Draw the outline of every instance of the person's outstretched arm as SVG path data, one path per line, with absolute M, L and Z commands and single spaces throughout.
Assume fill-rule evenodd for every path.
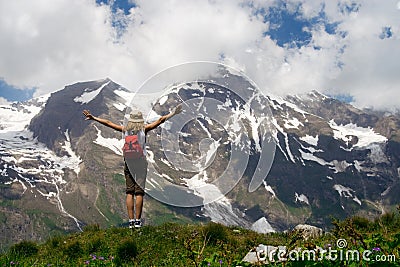
M 84 110 L 83 112 L 84 116 L 85 114 L 86 120 L 93 120 L 98 122 L 106 126 L 118 131 L 122 132 L 123 130 L 123 126 L 119 125 L 116 124 L 108 120 L 93 116 L 90 112 L 89 110 Z
M 182 111 L 182 107 L 183 106 L 179 105 L 173 109 L 169 114 L 162 116 L 157 120 L 152 123 L 146 125 L 145 128 L 145 132 L 147 132 L 153 129 L 154 129 L 167 120 L 175 115 L 180 113 Z

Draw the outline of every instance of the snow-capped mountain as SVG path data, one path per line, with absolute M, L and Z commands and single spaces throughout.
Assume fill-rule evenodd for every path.
M 104 216 L 94 201 L 99 196 L 100 189 L 95 186 L 91 186 L 84 180 L 88 166 L 82 167 L 85 163 L 91 162 L 84 162 L 85 156 L 81 154 L 76 143 L 83 135 L 86 126 L 82 117 L 81 104 L 91 108 L 95 111 L 108 109 L 106 103 L 117 102 L 118 95 L 111 95 L 112 99 L 108 100 L 105 92 L 112 91 L 126 93 L 125 88 L 119 91 L 120 86 L 108 80 L 66 86 L 65 89 L 49 95 L 21 103 L 14 103 L 9 106 L 1 106 L 0 142 L 0 152 L 1 156 L 0 167 L 1 172 L 0 180 L 1 188 L 0 195 L 2 219 L 0 226 L 2 244 L 9 244 L 22 238 L 29 239 L 40 239 L 44 238 L 53 232 L 60 232 L 80 230 L 83 225 L 92 221 L 97 215 Z M 106 84 L 110 89 L 101 91 Z M 96 211 L 92 212 L 93 205 Z
M 285 230 L 298 223 L 308 223 L 329 228 L 331 216 L 341 218 L 354 214 L 371 216 L 387 211 L 400 201 L 400 134 L 399 115 L 359 109 L 316 92 L 299 96 L 280 97 L 259 95 L 233 74 L 226 74 L 224 79 L 237 85 L 242 83 L 259 115 L 254 119 L 255 112 L 236 96 L 215 85 L 193 83 L 176 86 L 162 95 L 143 95 L 135 105 L 141 109 L 152 108 L 148 120 L 167 113 L 170 108 L 180 103 L 184 103 L 182 116 L 188 116 L 191 110 L 200 110 L 201 104 L 196 99 L 215 99 L 219 103 L 212 103 L 181 126 L 176 136 L 169 136 L 174 124 L 168 122 L 148 135 L 148 157 L 152 167 L 146 188 L 151 195 L 145 199 L 145 218 L 148 223 L 157 223 L 171 219 L 184 221 L 207 220 L 246 227 L 262 232 Z M 123 124 L 125 110 L 134 95 L 110 79 L 77 83 L 44 97 L 1 107 L 0 141 L 0 218 L 1 244 L 9 244 L 24 239 L 42 239 L 57 232 L 76 231 L 86 224 L 95 223 L 105 226 L 122 224 L 125 220 L 123 167 L 121 134 L 92 121 L 85 121 L 81 110 L 88 109 L 95 115 Z M 270 134 L 276 144 L 275 156 L 269 174 L 260 181 L 261 186 L 248 190 L 255 172 L 270 160 L 263 157 L 260 146 L 267 134 L 260 129 L 261 118 L 266 105 L 272 113 Z M 173 186 L 186 187 L 182 207 L 164 204 L 158 201 Z M 235 146 L 249 158 L 244 166 L 237 160 L 238 167 L 228 168 Z M 234 186 L 225 192 L 226 185 L 217 179 L 225 174 L 232 178 Z M 238 121 L 245 130 L 239 130 Z
M 312 91 L 309 95 L 270 99 L 275 104 L 273 111 L 278 131 L 279 140 L 277 157 L 283 157 L 282 161 L 276 158 L 270 174 L 266 181 L 273 189 L 278 198 L 287 197 L 287 205 L 291 207 L 297 207 L 303 210 L 307 222 L 325 225 L 329 223 L 329 215 L 341 218 L 345 216 L 357 213 L 369 216 L 383 212 L 399 202 L 398 194 L 399 186 L 399 139 L 398 130 L 400 125 L 398 114 L 387 114 L 365 110 L 360 110 L 348 104 Z

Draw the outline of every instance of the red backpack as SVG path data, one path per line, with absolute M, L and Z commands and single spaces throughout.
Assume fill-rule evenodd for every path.
M 143 149 L 139 142 L 138 135 L 129 135 L 125 137 L 125 141 L 122 151 L 123 149 L 123 152 L 124 158 L 129 159 L 137 159 L 143 157 L 144 157 L 143 150 Z

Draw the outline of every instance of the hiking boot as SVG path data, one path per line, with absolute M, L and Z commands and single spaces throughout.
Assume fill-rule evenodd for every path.
M 134 222 L 134 227 L 137 228 L 141 228 L 142 227 L 142 223 L 140 219 L 136 219 Z

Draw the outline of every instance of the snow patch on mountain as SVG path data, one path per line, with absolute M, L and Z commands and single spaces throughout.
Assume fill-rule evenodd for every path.
M 309 201 L 306 195 L 302 194 L 297 194 L 299 193 L 295 192 L 295 202 L 304 203 L 308 205 L 310 205 Z
M 71 143 L 69 135 L 69 130 L 67 129 L 64 133 L 66 139 L 63 146 L 62 147 L 70 156 L 68 160 L 66 161 L 69 161 L 73 167 L 74 172 L 77 174 L 78 177 L 80 170 L 79 164 L 81 163 L 81 161 L 80 157 L 76 155 L 74 151 L 72 150 Z
M 125 91 L 127 90 L 117 89 L 119 90 L 114 90 L 114 93 L 120 97 L 121 98 L 125 100 L 125 103 L 122 103 L 123 105 L 128 106 L 132 100 L 132 99 L 135 94 L 131 92 Z
M 87 91 L 91 89 L 87 88 L 86 88 L 82 94 L 82 95 L 75 97 L 74 100 L 75 102 L 83 104 L 86 104 L 92 101 L 101 91 L 104 87 L 108 85 L 111 81 L 108 81 L 100 86 L 98 89 L 91 91 Z
M 304 126 L 302 122 L 300 122 L 295 116 L 294 118 L 286 120 L 284 126 L 287 129 L 299 129 L 299 126 Z
M 162 96 L 159 100 L 159 104 L 161 105 L 164 105 L 168 99 L 168 95 L 164 95 L 166 96 Z
M 265 180 L 264 179 L 263 183 L 266 190 L 274 196 L 272 197 L 276 197 L 276 194 L 270 185 L 269 186 Z
M 342 161 L 334 160 L 330 162 L 331 167 L 329 167 L 335 171 L 335 173 L 343 172 L 345 171 L 347 167 L 351 166 L 351 164 L 346 161 Z
M 114 103 L 113 106 L 117 109 L 122 112 L 123 111 L 126 109 L 126 105 L 122 103 Z
M 201 157 L 199 158 L 195 164 L 199 169 L 205 169 L 214 161 L 218 147 L 220 146 L 220 140 L 215 140 L 210 138 L 208 139 L 204 139 L 200 142 L 199 147 L 201 153 Z
M 123 139 L 111 138 L 106 138 L 102 136 L 101 131 L 99 128 L 94 125 L 97 131 L 97 138 L 93 142 L 97 144 L 107 148 L 114 152 L 116 154 L 122 156 L 122 147 L 124 143 Z
M 188 187 L 190 189 L 194 191 L 194 194 L 202 198 L 204 204 L 203 209 L 204 215 L 210 218 L 214 222 L 220 223 L 226 225 L 231 225 L 244 226 L 248 224 L 243 218 L 239 217 L 233 209 L 229 199 L 224 195 L 216 185 L 208 183 L 207 182 L 208 179 L 207 172 L 204 170 L 195 175 L 189 179 L 183 179 Z
M 325 160 L 318 157 L 311 153 L 306 152 L 301 149 L 300 148 L 301 158 L 308 161 L 313 161 L 323 166 L 327 166 L 331 169 L 334 170 L 335 173 L 343 172 L 345 171 L 347 167 L 351 166 L 352 164 L 345 161 L 342 161 L 334 160 L 330 162 L 325 161 Z
M 389 163 L 389 161 L 384 152 L 382 148 L 382 144 L 376 143 L 372 143 L 365 147 L 366 148 L 370 150 L 369 157 L 373 163 L 377 164 L 380 163 Z
M 272 123 L 275 127 L 284 137 L 285 147 L 286 145 L 286 151 L 284 151 L 280 144 L 277 133 L 276 131 L 276 135 L 274 137 L 277 145 L 280 149 L 283 154 L 285 155 L 286 159 L 291 160 L 294 164 L 295 162 L 295 160 L 293 155 L 290 149 L 289 143 L 289 139 L 287 134 L 282 127 L 281 127 L 276 119 L 277 118 L 272 118 Z
M 362 204 L 360 200 L 359 200 L 355 194 L 355 191 L 352 189 L 339 184 L 335 184 L 333 187 L 339 194 L 341 197 L 350 198 L 354 201 L 360 205 Z
M 376 143 L 382 143 L 387 141 L 387 138 L 375 132 L 372 128 L 368 127 L 369 128 L 360 127 L 355 124 L 351 123 L 344 125 L 337 125 L 335 121 L 333 120 L 329 121 L 330 126 L 333 130 L 334 134 L 334 138 L 345 141 L 348 145 L 351 141 L 353 136 L 357 136 L 358 140 L 354 147 L 364 148 L 371 144 Z
M 307 136 L 300 137 L 300 140 L 309 144 L 313 146 L 317 146 L 318 144 L 319 136 L 317 135 L 314 137 L 309 135 L 305 135 Z
M 312 90 L 314 91 L 312 91 L 308 93 L 298 94 L 294 95 L 294 97 L 295 97 L 301 101 L 310 101 L 308 102 L 320 101 L 329 98 L 329 97 L 319 92 Z
M 272 101 L 270 101 L 271 106 L 275 109 L 280 108 L 278 109 L 282 109 L 283 106 L 286 106 L 290 108 L 294 111 L 303 115 L 304 119 L 306 116 L 304 115 L 309 114 L 309 113 L 301 109 L 296 105 L 285 100 L 281 97 L 272 95 L 269 95 L 269 97 Z M 278 106 L 273 103 L 273 101 L 275 101 L 278 103 Z
M 361 161 L 355 160 L 353 164 L 357 171 L 360 172 L 363 170 L 362 164 L 365 162 Z
M 310 161 L 313 161 L 323 166 L 328 165 L 329 165 L 329 163 L 322 159 L 317 157 L 311 153 L 304 152 L 304 151 L 300 149 L 299 151 L 300 151 L 302 159 Z

